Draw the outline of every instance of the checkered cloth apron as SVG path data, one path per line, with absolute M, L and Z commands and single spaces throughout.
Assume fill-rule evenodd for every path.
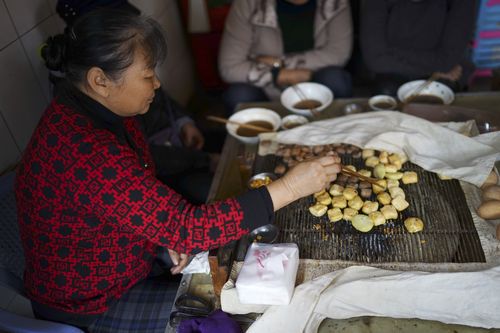
M 92 333 L 127 333 L 131 332 L 164 333 L 168 323 L 171 310 L 176 294 L 179 283 L 170 280 L 164 275 L 162 276 L 150 277 L 139 283 L 126 293 L 114 304 L 97 320 L 87 330 Z

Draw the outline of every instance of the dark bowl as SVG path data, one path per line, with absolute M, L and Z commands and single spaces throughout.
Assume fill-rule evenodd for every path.
M 269 243 L 273 243 L 275 242 L 277 238 L 279 233 L 279 229 L 276 226 L 272 224 L 268 224 L 257 228 L 250 232 L 249 237 L 250 235 L 250 242 Z

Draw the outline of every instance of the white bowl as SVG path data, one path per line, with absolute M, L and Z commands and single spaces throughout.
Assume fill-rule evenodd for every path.
M 281 128 L 286 130 L 289 129 L 303 125 L 309 122 L 309 121 L 306 117 L 299 115 L 288 115 L 284 117 L 283 116 L 281 123 Z
M 306 99 L 310 99 L 315 100 L 322 104 L 316 108 L 316 111 L 321 111 L 331 104 L 334 97 L 332 91 L 327 87 L 321 84 L 310 82 L 305 82 L 294 85 L 304 94 Z M 281 101 L 282 105 L 292 112 L 301 115 L 308 117 L 312 116 L 311 111 L 306 109 L 299 109 L 293 106 L 299 102 L 304 99 L 297 90 L 293 87 L 289 87 L 283 91 L 281 95 Z
M 368 102 L 369 105 L 372 110 L 380 111 L 387 110 L 393 110 L 397 107 L 397 103 L 396 99 L 391 96 L 387 95 L 377 95 L 372 97 L 371 97 Z M 387 107 L 385 107 L 381 106 L 381 103 L 387 104 Z
M 274 132 L 278 130 L 281 123 L 281 117 L 275 112 L 271 110 L 263 108 L 249 108 L 237 112 L 232 115 L 228 120 L 240 123 L 247 123 L 253 121 L 265 121 L 272 124 Z M 238 125 L 229 123 L 227 123 L 226 128 L 230 135 L 236 138 L 242 142 L 250 144 L 257 144 L 259 140 L 258 135 L 254 136 L 242 136 L 237 134 Z
M 429 95 L 438 97 L 442 100 L 444 104 L 449 104 L 453 102 L 454 98 L 454 93 L 447 85 L 435 81 L 431 83 L 420 92 L 419 95 Z M 424 80 L 414 80 L 406 83 L 399 87 L 397 94 L 399 100 L 403 102 L 405 101 L 405 99 L 412 95 L 413 91 L 426 81 Z M 417 102 L 416 98 L 414 102 Z

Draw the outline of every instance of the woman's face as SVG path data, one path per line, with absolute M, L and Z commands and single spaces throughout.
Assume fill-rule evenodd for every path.
M 121 116 L 133 116 L 139 114 L 143 114 L 147 112 L 155 94 L 155 90 L 160 87 L 160 82 L 157 77 L 153 68 L 149 68 L 144 55 L 142 52 L 136 52 L 135 58 L 133 64 L 124 71 L 121 78 L 112 83 L 106 105 L 112 112 Z

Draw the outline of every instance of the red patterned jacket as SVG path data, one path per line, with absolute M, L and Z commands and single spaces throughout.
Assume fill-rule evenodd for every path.
M 272 202 L 267 190 L 250 191 L 239 197 L 208 205 L 194 206 L 156 179 L 152 160 L 144 137 L 135 118 L 119 117 L 100 104 L 72 88 L 67 87 L 61 97 L 53 101 L 42 117 L 24 154 L 16 177 L 16 194 L 21 235 L 26 259 L 25 286 L 29 297 L 37 302 L 62 311 L 84 314 L 96 314 L 105 312 L 111 302 L 148 275 L 158 246 L 172 248 L 181 253 L 193 253 L 218 247 L 240 237 L 254 228 L 269 223 L 273 218 Z

